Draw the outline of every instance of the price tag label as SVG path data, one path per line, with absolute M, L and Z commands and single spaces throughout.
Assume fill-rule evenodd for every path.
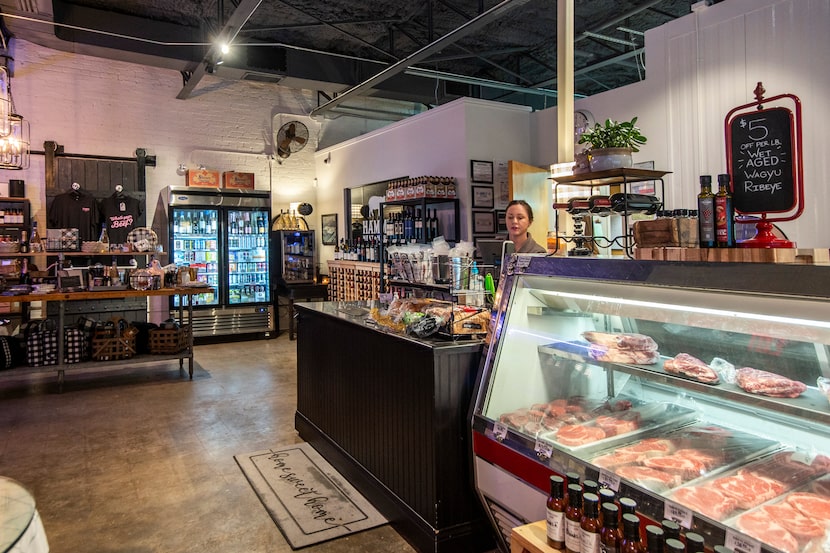
M 541 440 L 537 439 L 535 443 L 535 451 L 539 457 L 550 458 L 552 454 L 552 444 Z
M 493 435 L 497 440 L 502 441 L 506 437 L 508 429 L 506 425 L 501 423 L 494 423 L 493 428 Z
M 725 546 L 731 549 L 736 553 L 760 553 L 761 549 L 760 542 L 750 539 L 736 533 L 735 531 L 726 529 Z
M 688 529 L 692 527 L 693 511 L 678 504 L 666 501 L 664 504 L 664 518 L 675 521 L 681 526 Z
M 808 466 L 812 464 L 815 459 L 815 457 L 809 454 L 805 451 L 795 451 L 790 455 L 790 460 L 801 463 Z
M 620 477 L 613 473 L 604 470 L 600 470 L 599 474 L 598 479 L 599 484 L 608 488 L 615 492 L 619 492 L 620 482 Z

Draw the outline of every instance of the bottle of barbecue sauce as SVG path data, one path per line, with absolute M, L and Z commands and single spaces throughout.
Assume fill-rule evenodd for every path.
M 640 521 L 636 514 L 626 513 L 623 516 L 623 538 L 620 547 L 620 553 L 645 553 L 645 547 L 641 540 L 640 533 Z
M 550 494 L 547 500 L 546 507 L 546 526 L 547 544 L 555 549 L 562 550 L 565 546 L 565 510 L 566 506 L 565 495 L 565 481 L 561 476 L 555 475 L 550 476 Z
M 619 526 L 619 508 L 613 502 L 604 502 L 601 507 L 602 517 L 602 527 L 600 531 L 600 553 L 618 553 L 622 536 Z
M 601 526 L 599 516 L 599 497 L 594 493 L 589 492 L 587 493 L 583 492 L 583 513 L 580 525 L 581 530 L 580 545 L 581 553 L 600 553 L 600 534 Z
M 568 487 L 568 505 L 565 511 L 565 548 L 568 553 L 581 553 L 581 530 L 582 508 L 582 487 L 578 484 L 570 484 Z

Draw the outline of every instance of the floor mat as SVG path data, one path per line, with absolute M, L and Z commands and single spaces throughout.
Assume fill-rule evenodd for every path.
M 386 519 L 306 442 L 257 452 L 234 456 L 253 489 L 293 549 L 297 549 L 385 524 Z

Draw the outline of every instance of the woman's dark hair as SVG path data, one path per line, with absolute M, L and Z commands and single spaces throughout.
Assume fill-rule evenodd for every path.
M 508 203 L 506 209 L 508 209 L 512 206 L 517 205 L 524 207 L 527 213 L 527 215 L 531 223 L 533 222 L 533 211 L 530 205 L 524 200 L 513 200 Z

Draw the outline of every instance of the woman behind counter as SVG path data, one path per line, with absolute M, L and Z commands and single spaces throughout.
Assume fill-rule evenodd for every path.
M 512 200 L 507 206 L 505 219 L 508 230 L 508 237 L 514 244 L 516 253 L 547 253 L 546 248 L 535 242 L 528 231 L 529 226 L 533 223 L 533 214 L 532 209 L 526 201 L 522 200 Z

